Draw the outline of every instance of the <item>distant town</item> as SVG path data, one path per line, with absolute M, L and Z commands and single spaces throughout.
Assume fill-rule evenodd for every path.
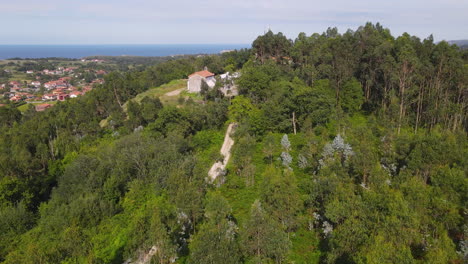
M 55 60 L 8 60 L 0 61 L 0 98 L 4 103 L 0 102 L 0 106 L 4 105 L 9 102 L 19 106 L 25 104 L 33 104 L 37 111 L 42 111 L 53 106 L 56 102 L 78 97 L 90 91 L 98 84 L 103 84 L 104 80 L 103 78 L 109 71 L 114 70 L 114 64 L 102 59 L 94 59 L 62 60 L 59 59 Z

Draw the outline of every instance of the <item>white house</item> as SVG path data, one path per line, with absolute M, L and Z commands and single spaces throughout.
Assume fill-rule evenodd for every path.
M 57 98 L 56 95 L 52 94 L 45 94 L 42 96 L 42 100 L 55 100 Z
M 82 95 L 82 93 L 78 91 L 75 91 L 70 93 L 70 98 L 75 98 L 81 95 Z
M 202 71 L 196 72 L 188 76 L 189 77 L 187 83 L 187 90 L 190 92 L 199 92 L 201 91 L 202 81 L 205 81 L 210 88 L 212 88 L 215 86 L 216 82 L 215 78 L 215 74 L 205 70 Z
M 238 91 L 237 87 L 235 83 L 235 79 L 236 79 L 240 76 L 240 72 L 236 72 L 232 73 L 227 72 L 218 76 L 222 84 L 220 90 L 224 95 L 229 97 L 232 96 L 236 96 L 238 95 Z

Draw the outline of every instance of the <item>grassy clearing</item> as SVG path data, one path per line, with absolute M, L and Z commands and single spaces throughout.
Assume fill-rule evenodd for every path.
M 140 103 L 141 101 L 144 97 L 155 98 L 159 97 L 164 104 L 167 101 L 166 103 L 172 103 L 177 102 L 178 96 L 170 96 L 172 97 L 165 96 L 166 93 L 180 89 L 185 88 L 186 86 L 186 80 L 182 79 L 178 80 L 174 80 L 166 84 L 164 84 L 158 87 L 152 88 L 144 92 L 137 95 L 132 101 Z M 124 111 L 126 111 L 128 102 L 126 102 L 123 106 Z
M 178 105 L 179 103 L 179 99 L 181 96 L 182 95 L 170 96 L 166 96 L 164 95 L 160 97 L 161 102 L 165 105 Z
M 162 85 L 158 87 L 152 88 L 144 92 L 137 95 L 132 101 L 139 103 L 147 96 L 151 98 L 161 97 L 161 101 L 168 96 L 164 96 L 166 93 L 174 91 L 180 89 L 185 88 L 187 85 L 187 80 L 181 79 L 183 80 L 175 80 L 168 83 Z M 127 103 L 125 103 L 124 108 L 125 111 L 127 108 Z M 178 98 L 178 96 L 170 96 L 173 97 Z

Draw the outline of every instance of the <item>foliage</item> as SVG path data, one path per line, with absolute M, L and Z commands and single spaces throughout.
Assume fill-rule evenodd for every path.
M 434 43 L 432 37 L 422 40 L 408 34 L 395 38 L 382 25 L 369 23 L 355 30 L 340 34 L 336 28 L 308 36 L 302 32 L 293 42 L 282 34 L 269 32 L 255 40 L 252 49 L 207 56 L 168 59 L 156 65 L 142 59 L 144 65 L 128 70 L 128 63 L 121 62 L 122 71 L 108 74 L 104 83 L 82 97 L 62 102 L 44 112 L 26 111 L 22 114 L 12 105 L 0 106 L 0 263 L 120 263 L 146 260 L 156 263 L 396 263 L 461 263 L 466 260 L 467 230 L 466 224 L 468 155 L 466 103 L 467 53 L 444 42 Z M 241 76 L 235 81 L 241 95 L 226 99 L 209 91 L 199 100 L 181 100 L 177 105 L 165 103 L 163 94 L 183 86 L 187 74 L 206 66 L 215 73 L 240 69 Z M 210 166 L 221 158 L 219 152 L 227 123 L 236 123 L 232 153 L 223 179 L 215 185 L 206 180 Z M 43 67 L 38 63 L 24 67 Z

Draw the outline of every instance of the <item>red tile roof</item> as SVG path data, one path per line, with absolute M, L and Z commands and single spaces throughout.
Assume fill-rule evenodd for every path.
M 197 72 L 196 72 L 188 76 L 191 77 L 195 75 L 199 75 L 206 78 L 207 77 L 214 76 L 215 74 L 210 72 L 206 70 L 201 71 Z
M 54 105 L 48 104 L 41 104 L 36 106 L 36 111 L 43 111 L 48 108 L 52 107 Z

